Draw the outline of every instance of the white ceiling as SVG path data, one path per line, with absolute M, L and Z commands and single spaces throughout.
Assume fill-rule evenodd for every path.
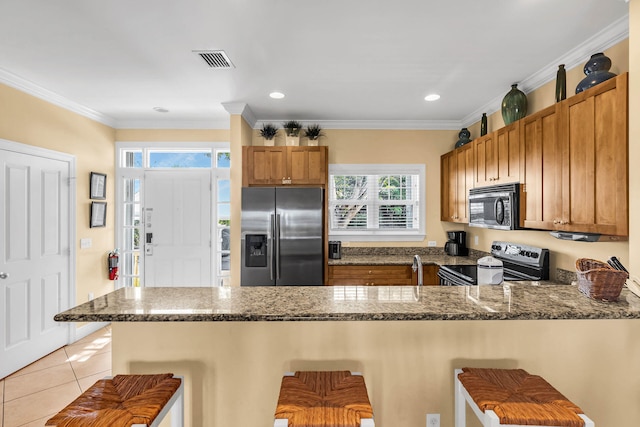
M 322 123 L 324 127 L 455 128 L 477 121 L 482 111 L 496 110 L 501 99 L 516 81 L 525 92 L 555 77 L 558 64 L 577 65 L 628 35 L 628 4 L 623 0 L 314 0 L 0 0 L 0 81 L 34 94 L 118 128 L 145 127 L 165 128 L 172 127 L 229 128 L 229 111 L 245 105 L 250 122 L 296 120 Z M 211 70 L 193 50 L 224 50 L 236 68 Z M 276 89 L 287 94 L 283 100 L 272 100 L 267 95 Z M 424 96 L 435 91 L 443 97 L 437 102 L 425 102 Z M 153 107 L 165 107 L 170 113 L 157 113 Z

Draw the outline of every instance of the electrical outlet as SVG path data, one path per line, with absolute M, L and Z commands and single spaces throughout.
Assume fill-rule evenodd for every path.
M 90 301 L 94 299 L 94 295 L 93 292 L 89 292 L 88 295 L 88 300 Z
M 437 244 L 437 242 L 435 241 L 428 241 L 428 246 L 431 247 L 435 247 Z
M 427 414 L 426 417 L 426 426 L 429 427 L 440 427 L 440 414 Z
M 474 236 L 474 242 L 475 246 L 478 246 L 479 242 L 479 238 L 478 236 Z

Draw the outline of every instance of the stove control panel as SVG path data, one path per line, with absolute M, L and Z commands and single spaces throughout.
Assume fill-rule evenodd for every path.
M 541 265 L 545 262 L 548 262 L 548 249 L 540 248 L 521 244 L 506 242 L 494 241 L 491 246 L 491 255 L 500 259 L 507 259 L 515 262 L 527 264 L 536 264 Z

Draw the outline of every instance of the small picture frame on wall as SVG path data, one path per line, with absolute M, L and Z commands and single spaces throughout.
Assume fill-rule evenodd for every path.
M 106 174 L 103 174 L 95 172 L 90 172 L 90 199 L 102 200 L 106 199 Z
M 90 228 L 101 227 L 106 227 L 106 212 L 107 202 L 91 202 L 90 219 Z

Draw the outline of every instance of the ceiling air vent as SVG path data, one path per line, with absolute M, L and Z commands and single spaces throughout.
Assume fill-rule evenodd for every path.
M 201 57 L 207 64 L 210 68 L 223 69 L 236 68 L 230 60 L 225 52 L 221 50 L 212 50 L 210 51 L 192 51 Z

